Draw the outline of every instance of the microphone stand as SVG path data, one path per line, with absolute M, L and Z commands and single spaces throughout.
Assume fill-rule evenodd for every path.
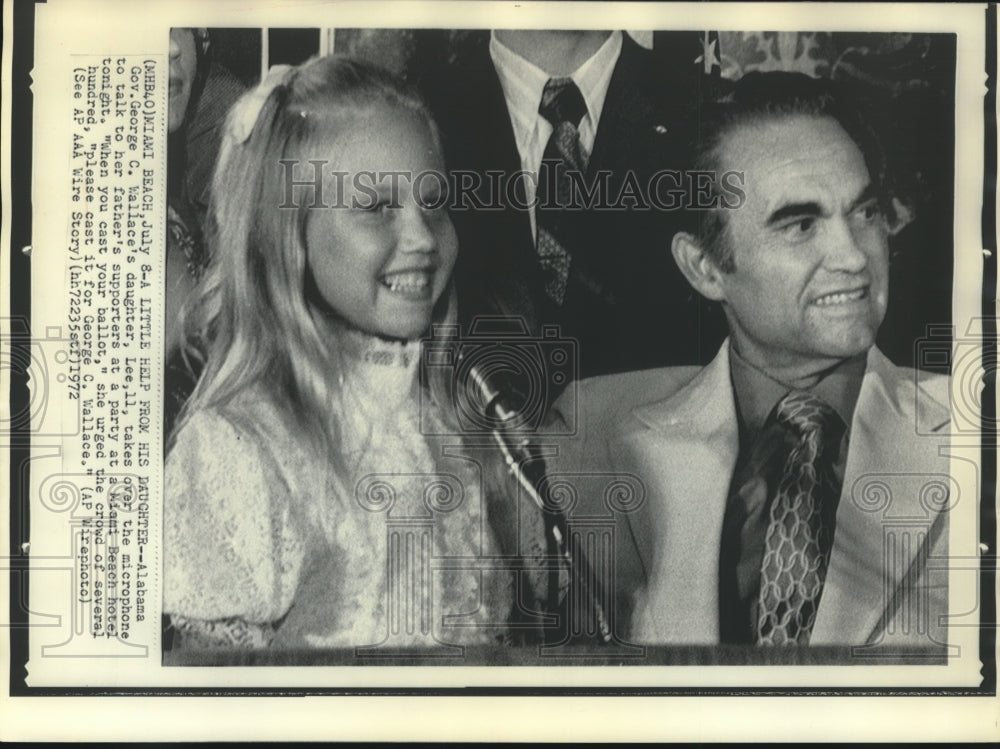
M 570 574 L 570 585 L 580 593 L 586 610 L 592 611 L 597 624 L 599 641 L 603 644 L 611 641 L 613 636 L 597 588 L 599 584 L 598 580 L 582 549 L 577 549 L 575 559 L 568 546 L 568 534 L 566 518 L 558 508 L 546 506 L 538 488 L 545 476 L 545 463 L 536 446 L 524 435 L 512 435 L 500 425 L 491 430 L 494 439 L 502 452 L 505 462 L 519 484 L 544 515 L 547 530 Z M 503 394 L 488 381 L 474 366 L 468 372 L 482 393 L 485 403 L 483 409 L 485 416 L 501 423 L 508 423 L 516 417 L 517 412 L 507 406 Z

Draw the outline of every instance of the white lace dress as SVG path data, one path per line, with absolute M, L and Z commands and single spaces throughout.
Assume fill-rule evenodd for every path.
M 481 458 L 460 448 L 456 437 L 432 444 L 420 429 L 440 421 L 425 399 L 415 397 L 420 344 L 394 344 L 354 336 L 355 357 L 341 384 L 347 413 L 341 431 L 347 476 L 331 477 L 303 445 L 304 435 L 259 394 L 249 391 L 223 410 L 198 411 L 182 428 L 167 459 L 165 471 L 165 609 L 184 647 L 373 647 L 387 650 L 503 641 L 515 594 L 510 560 L 501 558 L 485 507 Z M 539 558 L 543 544 L 540 518 L 518 508 L 519 546 L 525 557 Z M 529 584 L 519 586 L 520 611 L 539 610 L 542 572 L 526 573 Z

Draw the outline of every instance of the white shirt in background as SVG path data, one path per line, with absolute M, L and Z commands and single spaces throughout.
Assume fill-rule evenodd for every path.
M 490 55 L 498 75 L 507 105 L 523 170 L 537 175 L 553 127 L 538 111 L 544 87 L 551 76 L 502 44 L 493 31 L 489 46 Z M 601 115 L 613 71 L 620 55 L 622 44 L 622 31 L 614 31 L 596 52 L 570 75 L 578 87 L 587 105 L 587 111 L 578 127 L 581 144 L 588 154 L 592 152 Z M 532 205 L 535 199 L 537 180 L 524 179 L 527 204 Z M 529 211 L 533 238 L 536 237 L 536 219 L 533 206 Z

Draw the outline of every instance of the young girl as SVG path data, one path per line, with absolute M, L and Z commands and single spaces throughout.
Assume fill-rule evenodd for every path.
M 165 469 L 165 611 L 173 624 L 175 647 L 373 647 L 370 652 L 504 641 L 512 609 L 530 617 L 543 596 L 515 583 L 511 560 L 502 558 L 498 531 L 509 552 L 540 556 L 544 543 L 539 516 L 511 506 L 512 499 L 488 493 L 489 453 L 454 449 L 462 441 L 452 436 L 449 450 L 425 435 L 457 432 L 448 423 L 446 399 L 421 384 L 420 336 L 454 313 L 450 279 L 458 248 L 442 192 L 444 168 L 435 125 L 422 103 L 386 73 L 362 63 L 332 56 L 277 70 L 233 109 L 213 186 L 212 259 L 198 299 L 186 321 L 189 350 L 203 360 L 204 371 L 174 431 Z M 525 574 L 540 589 L 544 571 Z

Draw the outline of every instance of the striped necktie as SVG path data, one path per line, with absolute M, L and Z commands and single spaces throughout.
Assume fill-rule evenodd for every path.
M 579 124 L 587 109 L 583 96 L 571 78 L 557 78 L 548 80 L 544 88 L 538 112 L 552 125 L 553 130 L 543 154 L 543 163 L 539 173 L 536 214 L 537 230 L 537 250 L 544 275 L 546 293 L 558 306 L 563 304 L 572 256 L 571 217 L 565 207 L 571 204 L 571 191 L 569 171 L 576 172 L 582 177 L 586 170 L 589 156 L 581 145 L 578 130 Z

